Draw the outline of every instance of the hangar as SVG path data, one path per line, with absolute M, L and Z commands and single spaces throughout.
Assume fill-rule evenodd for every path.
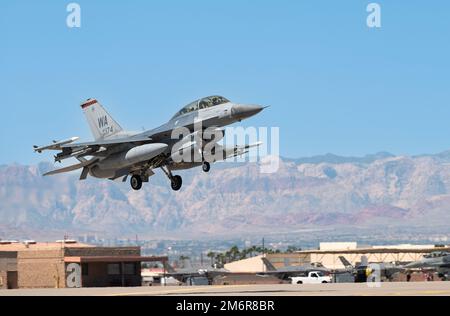
M 344 269 L 345 267 L 339 257 L 344 257 L 354 266 L 360 263 L 363 256 L 367 257 L 369 263 L 407 263 L 419 260 L 425 255 L 435 251 L 446 251 L 450 252 L 450 247 L 446 246 L 426 245 L 413 245 L 409 244 L 378 246 L 367 246 L 359 247 L 356 242 L 333 242 L 329 243 L 320 243 L 319 249 L 304 250 L 292 253 L 276 253 L 264 255 L 276 269 L 291 266 L 300 266 L 309 264 L 324 267 L 331 270 L 340 269 Z M 255 273 L 266 272 L 267 268 L 261 259 L 262 255 L 226 264 L 225 267 L 229 271 L 237 273 Z

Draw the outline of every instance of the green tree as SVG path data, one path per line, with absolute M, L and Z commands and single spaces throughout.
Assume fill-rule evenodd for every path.
M 232 246 L 229 251 L 230 255 L 230 257 L 231 261 L 235 261 L 239 258 L 240 254 L 239 248 L 235 245 L 236 246 Z
M 219 253 L 217 254 L 216 255 L 216 262 L 221 269 L 224 266 L 225 262 L 225 255 L 223 253 Z
M 212 251 L 211 251 L 207 253 L 207 257 L 209 257 L 211 261 L 211 267 L 213 267 L 215 262 L 216 253 Z
M 293 253 L 297 251 L 301 250 L 301 249 L 294 246 L 288 246 L 287 250 L 285 251 L 288 253 Z

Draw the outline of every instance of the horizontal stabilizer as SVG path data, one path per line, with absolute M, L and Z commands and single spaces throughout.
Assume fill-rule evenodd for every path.
M 88 160 L 84 162 L 59 169 L 58 169 L 45 173 L 44 176 L 46 176 L 58 174 L 73 171 L 82 168 L 86 167 L 89 165 L 98 161 L 98 158 L 93 158 L 95 159 Z

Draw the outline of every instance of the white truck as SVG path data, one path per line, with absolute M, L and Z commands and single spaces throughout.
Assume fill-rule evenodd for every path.
M 306 275 L 300 276 L 291 277 L 291 283 L 294 284 L 314 284 L 331 283 L 332 279 L 330 275 L 328 275 L 321 271 L 311 271 L 306 273 L 304 274 Z

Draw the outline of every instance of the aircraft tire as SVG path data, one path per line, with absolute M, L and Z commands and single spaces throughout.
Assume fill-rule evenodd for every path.
M 210 171 L 211 165 L 210 167 L 210 163 L 205 161 L 202 166 L 202 170 L 206 173 Z
M 130 180 L 130 184 L 133 190 L 140 190 L 142 187 L 142 180 L 140 176 L 138 175 L 133 175 Z
M 171 186 L 174 191 L 177 191 L 181 189 L 182 185 L 182 180 L 181 176 L 177 175 L 175 176 L 174 176 L 171 182 Z

